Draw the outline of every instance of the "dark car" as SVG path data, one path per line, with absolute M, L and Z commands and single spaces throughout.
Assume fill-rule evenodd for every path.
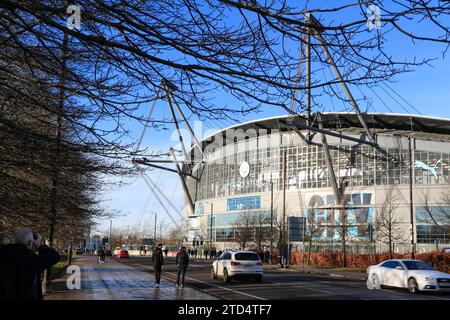
M 105 255 L 108 256 L 112 256 L 112 251 L 110 250 L 106 250 Z
M 76 250 L 76 254 L 78 255 L 82 255 L 83 254 L 83 250 L 81 248 L 77 248 Z

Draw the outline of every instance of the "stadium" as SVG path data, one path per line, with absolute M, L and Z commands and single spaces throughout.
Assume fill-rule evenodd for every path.
M 220 250 L 237 247 L 243 212 L 250 212 L 266 218 L 263 226 L 269 235 L 263 239 L 264 246 L 269 246 L 270 241 L 277 242 L 273 237 L 277 229 L 286 230 L 284 234 L 291 248 L 299 250 L 309 231 L 316 247 L 339 251 L 340 229 L 344 213 L 346 214 L 348 245 L 355 250 L 370 248 L 385 250 L 386 242 L 377 218 L 384 212 L 392 212 L 395 218 L 393 229 L 396 234 L 394 244 L 395 252 L 409 252 L 413 246 L 417 253 L 450 246 L 450 198 L 448 193 L 450 188 L 450 119 L 406 114 L 362 113 L 363 122 L 356 113 L 324 113 L 311 115 L 311 118 L 289 115 L 272 117 L 251 121 L 224 129 L 201 140 L 201 149 L 194 146 L 190 149 L 191 157 L 203 160 L 183 165 L 182 170 L 186 176 L 184 213 L 189 223 L 188 239 L 210 243 Z M 257 245 L 254 235 L 250 245 Z

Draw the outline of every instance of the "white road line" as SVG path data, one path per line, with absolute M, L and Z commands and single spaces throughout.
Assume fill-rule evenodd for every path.
M 329 291 L 321 290 L 313 288 L 300 286 L 294 286 L 292 287 L 298 288 L 310 290 L 319 292 L 324 293 L 329 295 L 333 295 L 333 293 Z
M 221 286 L 206 282 L 192 278 L 188 277 L 185 277 L 185 279 L 188 279 L 197 282 L 205 284 L 219 288 L 224 290 L 229 291 L 243 295 L 256 299 L 261 300 L 267 300 L 267 299 L 242 292 L 231 289 Z M 170 274 L 176 276 L 176 274 L 174 273 L 165 272 L 166 274 Z

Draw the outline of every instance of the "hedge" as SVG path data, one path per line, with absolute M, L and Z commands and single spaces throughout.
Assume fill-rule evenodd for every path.
M 371 265 L 377 264 L 381 262 L 389 259 L 389 256 L 386 252 L 381 254 L 346 254 L 346 268 L 357 268 L 364 269 Z M 342 253 L 327 252 L 323 253 L 311 253 L 309 266 L 317 268 L 338 268 L 343 267 L 343 257 Z M 450 268 L 450 253 L 431 252 L 427 253 L 416 254 L 416 259 L 424 261 L 432 266 L 437 270 L 445 272 L 449 272 Z M 291 253 L 291 259 L 290 263 L 301 265 L 302 263 L 302 253 L 298 252 Z M 394 254 L 392 259 L 409 259 L 411 255 L 407 254 Z M 304 253 L 305 259 L 305 265 L 307 265 L 308 253 Z

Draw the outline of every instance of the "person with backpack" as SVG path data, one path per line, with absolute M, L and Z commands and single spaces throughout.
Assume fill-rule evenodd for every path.
M 183 288 L 184 286 L 185 273 L 188 265 L 189 263 L 189 256 L 186 251 L 186 247 L 182 246 L 176 256 L 177 274 L 177 279 L 176 284 L 177 288 Z M 181 278 L 181 285 L 180 282 L 180 276 Z
M 158 244 L 154 253 L 153 259 L 154 263 L 154 268 L 156 284 L 155 287 L 159 289 L 160 283 L 161 271 L 163 267 L 164 263 L 163 253 L 162 250 L 162 244 Z
M 42 290 L 40 278 L 45 269 L 49 269 L 59 261 L 61 257 L 58 252 L 42 243 L 42 236 L 33 234 L 31 228 L 22 228 L 16 232 L 14 243 L 5 245 L 0 248 L 0 300 L 43 300 Z

